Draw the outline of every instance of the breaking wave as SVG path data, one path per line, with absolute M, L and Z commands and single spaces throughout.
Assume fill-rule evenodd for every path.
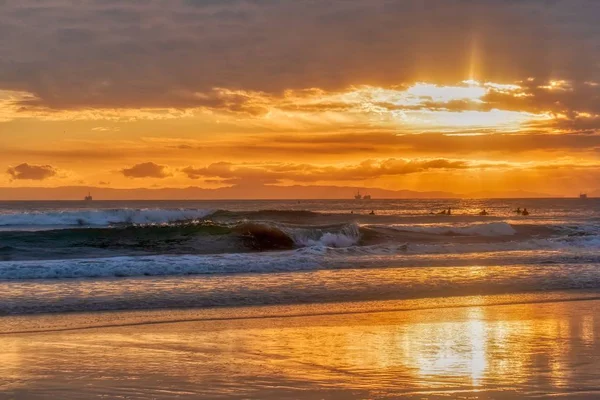
M 107 226 L 123 224 L 159 224 L 202 219 L 210 215 L 214 211 L 199 209 L 113 209 L 111 210 L 95 210 L 31 212 L 0 214 L 0 226 L 27 227 L 40 227 L 49 226 L 53 227 L 86 226 Z
M 339 248 L 348 247 L 358 244 L 361 237 L 361 231 L 358 224 L 348 224 L 341 227 L 332 229 L 327 227 L 307 229 L 303 228 L 283 229 L 293 240 L 295 244 L 303 247 L 320 246 Z
M 76 227 L 41 230 L 0 231 L 0 260 L 4 261 L 57 259 L 96 258 L 127 255 L 176 254 L 213 254 L 236 253 L 288 250 L 309 246 L 338 248 L 358 245 L 363 236 L 361 228 L 356 224 L 349 224 L 325 226 L 299 226 L 269 222 L 245 221 L 230 223 L 218 223 L 208 220 L 190 222 L 152 225 L 130 225 L 107 227 Z

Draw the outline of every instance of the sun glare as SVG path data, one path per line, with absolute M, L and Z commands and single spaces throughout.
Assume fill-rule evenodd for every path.
M 408 123 L 419 126 L 438 127 L 441 129 L 446 128 L 474 128 L 479 127 L 494 128 L 502 130 L 518 129 L 523 123 L 549 119 L 549 115 L 540 115 L 522 112 L 493 109 L 489 111 L 464 111 L 460 112 L 440 111 L 428 111 L 410 112 L 406 113 L 406 119 Z
M 465 128 L 491 128 L 499 130 L 517 130 L 522 124 L 538 121 L 544 121 L 554 118 L 547 113 L 538 114 L 524 111 L 506 110 L 495 108 L 488 109 L 486 105 L 486 96 L 492 93 L 518 98 L 527 96 L 522 87 L 516 84 L 508 84 L 492 82 L 481 82 L 474 80 L 466 80 L 456 85 L 438 85 L 431 83 L 419 82 L 407 87 L 395 87 L 385 88 L 369 86 L 356 87 L 349 91 L 331 96 L 321 92 L 319 100 L 325 103 L 342 102 L 359 114 L 374 115 L 381 122 L 387 120 L 391 123 L 402 124 L 406 127 L 434 127 L 446 130 Z

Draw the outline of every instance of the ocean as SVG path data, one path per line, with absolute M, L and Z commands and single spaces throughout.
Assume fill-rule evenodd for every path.
M 498 295 L 552 291 L 580 293 L 600 289 L 600 199 L 382 200 L 240 201 L 176 201 L 0 202 L 0 315 L 7 315 L 114 310 L 138 310 L 308 304 L 325 304 L 353 301 L 402 300 L 454 296 Z M 521 216 L 513 210 L 527 208 L 531 215 Z M 450 207 L 451 215 L 437 214 Z M 489 215 L 477 215 L 485 209 Z

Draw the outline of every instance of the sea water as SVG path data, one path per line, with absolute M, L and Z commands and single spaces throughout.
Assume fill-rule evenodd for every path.
M 82 311 L 317 303 L 412 299 L 444 296 L 500 294 L 600 288 L 600 199 L 425 200 L 191 201 L 0 202 L 0 314 L 19 314 Z M 522 216 L 514 210 L 527 208 L 530 215 Z M 438 214 L 450 207 L 451 215 Z M 477 215 L 485 209 L 489 215 Z

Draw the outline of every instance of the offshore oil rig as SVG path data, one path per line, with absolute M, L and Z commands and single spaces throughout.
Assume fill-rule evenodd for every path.
M 357 200 L 371 200 L 371 195 L 367 194 L 365 195 L 361 195 L 360 190 L 355 194 L 354 198 Z

